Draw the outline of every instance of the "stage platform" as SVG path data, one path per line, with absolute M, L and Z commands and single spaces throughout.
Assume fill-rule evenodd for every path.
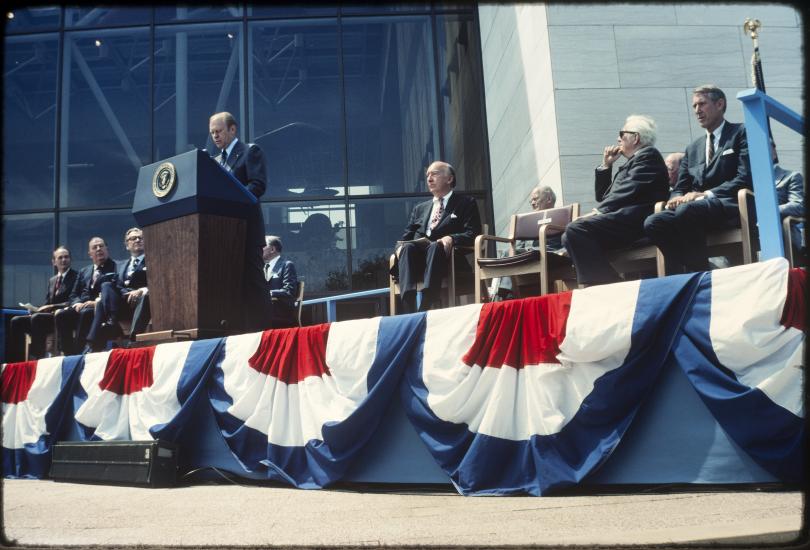
M 339 483 L 448 484 L 462 494 L 552 494 L 575 487 L 637 485 L 795 484 L 804 481 L 803 353 L 806 316 L 806 273 L 777 260 L 723 270 L 604 286 L 534 298 L 314 326 L 3 365 L 3 472 L 6 477 L 47 478 L 53 444 L 58 441 L 140 441 L 158 439 L 178 445 L 180 475 L 194 471 L 200 480 L 218 470 L 238 478 L 275 481 L 310 490 Z

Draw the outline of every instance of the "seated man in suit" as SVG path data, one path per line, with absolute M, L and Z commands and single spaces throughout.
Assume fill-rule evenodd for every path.
M 111 281 L 115 278 L 116 264 L 109 256 L 107 245 L 101 237 L 94 237 L 89 240 L 88 254 L 93 263 L 80 271 L 77 278 L 77 282 L 70 296 L 70 306 L 56 312 L 54 321 L 61 349 L 67 355 L 77 354 L 79 343 L 85 342 L 94 318 L 96 304 L 100 297 L 101 287 L 104 282 Z M 76 332 L 75 340 L 71 336 L 75 328 Z
M 439 292 L 443 278 L 447 275 L 449 259 L 453 245 L 469 246 L 474 244 L 475 237 L 481 233 L 481 224 L 477 204 L 473 198 L 454 193 L 453 189 L 456 185 L 455 172 L 450 164 L 437 160 L 429 166 L 426 172 L 427 185 L 434 198 L 421 203 L 414 208 L 401 241 L 410 241 L 425 238 L 427 243 L 404 242 L 396 251 L 397 261 L 392 269 L 392 275 L 399 280 L 404 312 L 409 313 L 416 311 L 416 283 L 423 280 L 423 288 L 420 312 L 440 306 Z M 459 269 L 471 269 L 463 256 L 457 256 Z
M 710 230 L 740 223 L 737 194 L 740 189 L 752 187 L 747 142 L 744 125 L 727 122 L 724 118 L 727 103 L 724 92 L 712 84 L 696 88 L 693 92 L 692 104 L 698 123 L 707 132 L 687 146 L 680 165 L 678 180 L 663 211 L 649 216 L 644 223 L 644 232 L 664 253 L 667 274 L 709 270 L 706 234 Z
M 298 325 L 295 307 L 298 289 L 298 280 L 295 267 L 292 261 L 281 255 L 283 246 L 280 237 L 270 235 L 265 237 L 267 245 L 263 248 L 264 270 L 267 287 L 271 301 L 271 328 L 278 328 L 293 327 Z
M 529 201 L 532 211 L 540 211 L 554 208 L 556 201 L 556 195 L 550 187 L 538 185 L 531 191 Z M 510 298 L 513 292 L 512 281 L 512 277 L 494 277 L 488 289 L 491 301 L 501 301 Z M 561 241 L 561 234 L 550 235 L 547 239 L 547 249 L 552 252 L 557 252 L 562 248 Z M 515 247 L 516 253 L 537 248 L 538 244 L 537 239 L 530 241 L 517 241 Z M 501 257 L 504 257 L 509 251 L 502 251 Z
M 654 146 L 656 139 L 656 125 L 652 118 L 641 115 L 630 115 L 626 120 L 618 136 L 618 145 L 604 147 L 602 164 L 595 171 L 595 197 L 599 204 L 592 212 L 571 222 L 567 227 L 563 237 L 563 242 L 575 266 L 578 283 L 582 286 L 609 283 L 619 281 L 620 277 L 612 267 L 605 253 L 606 249 L 626 247 L 643 236 L 643 221 L 652 213 L 656 202 L 668 198 L 668 181 L 667 168 L 660 153 Z M 611 181 L 612 165 L 621 155 L 628 159 L 617 171 Z
M 237 137 L 238 127 L 234 116 L 227 112 L 219 112 L 209 118 L 209 132 L 215 145 L 221 151 L 214 158 L 222 167 L 239 181 L 258 199 L 264 194 L 267 183 L 267 168 L 263 152 L 258 145 L 251 143 L 243 143 Z M 245 260 L 243 272 L 243 308 L 245 312 L 242 329 L 248 332 L 265 330 L 269 325 L 268 313 L 270 309 L 269 298 L 265 290 L 265 281 L 263 277 L 261 251 L 264 246 L 264 224 L 260 204 L 257 202 L 248 219 L 245 241 Z
M 54 310 L 68 305 L 69 297 L 76 283 L 78 274 L 71 266 L 71 256 L 69 250 L 63 246 L 59 246 L 52 252 L 52 264 L 57 270 L 57 274 L 49 279 L 45 300 L 45 304 L 29 315 L 16 316 L 11 319 L 8 339 L 9 345 L 8 362 L 17 362 L 25 360 L 24 343 L 25 334 L 30 334 L 29 360 L 42 358 L 45 354 L 45 342 L 47 334 L 54 331 Z
M 112 281 L 104 282 L 101 287 L 100 300 L 97 304 L 94 319 L 87 337 L 87 351 L 99 351 L 103 350 L 107 340 L 119 337 L 122 333 L 118 320 L 131 318 L 132 322 L 128 337 L 133 342 L 136 335 L 144 331 L 150 319 L 147 280 L 147 268 L 145 260 L 145 248 L 142 229 L 134 227 L 127 230 L 124 237 L 124 244 L 130 255 L 129 259 L 116 261 L 116 278 Z
M 804 186 L 802 173 L 795 171 L 790 171 L 781 167 L 778 163 L 778 158 L 773 140 L 771 140 L 771 149 L 774 166 L 774 178 L 780 215 L 783 219 L 788 216 L 805 218 L 804 193 Z M 803 235 L 803 223 L 792 223 L 791 228 L 791 237 L 794 253 L 801 255 L 804 246 Z

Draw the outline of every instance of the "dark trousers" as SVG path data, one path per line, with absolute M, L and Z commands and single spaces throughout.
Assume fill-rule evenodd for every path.
M 605 250 L 626 247 L 643 237 L 643 222 L 653 207 L 646 209 L 636 209 L 630 212 L 622 210 L 577 219 L 568 224 L 563 237 L 563 243 L 575 266 L 578 283 L 590 285 L 616 282 L 622 280 L 610 264 Z
M 101 287 L 100 300 L 97 304 L 93 321 L 86 340 L 97 348 L 109 339 L 117 337 L 119 333 L 118 322 L 122 320 L 132 320 L 131 327 L 128 336 L 130 340 L 134 340 L 136 335 L 144 331 L 150 319 L 148 295 L 141 296 L 132 307 L 128 302 L 126 296 L 121 294 L 115 284 L 110 282 L 104 282 Z M 109 327 L 102 327 L 102 323 L 107 323 Z
M 15 316 L 11 319 L 8 337 L 9 342 L 7 362 L 20 362 L 25 360 L 25 335 L 30 333 L 31 343 L 29 347 L 29 359 L 33 360 L 44 357 L 45 351 L 45 341 L 48 334 L 54 331 L 54 315 L 50 313 L 37 313 L 30 315 Z
M 65 355 L 74 355 L 80 352 L 86 340 L 95 316 L 95 307 L 90 307 L 84 308 L 78 313 L 71 307 L 55 312 L 54 320 L 58 341 L 59 347 Z M 75 338 L 73 335 L 75 329 Z
M 407 243 L 403 245 L 398 258 L 398 277 L 404 312 L 409 313 L 416 311 L 416 288 L 418 282 L 423 281 L 422 300 L 419 310 L 426 310 L 436 306 L 441 288 L 442 281 L 448 272 L 448 260 L 441 242 L 433 241 L 426 248 L 412 243 Z
M 725 204 L 716 198 L 708 198 L 694 201 L 679 205 L 675 210 L 665 210 L 647 217 L 644 223 L 644 233 L 663 251 L 667 275 L 709 270 L 706 235 L 709 230 L 727 227 L 735 223 L 739 225 L 739 211 L 736 204 Z

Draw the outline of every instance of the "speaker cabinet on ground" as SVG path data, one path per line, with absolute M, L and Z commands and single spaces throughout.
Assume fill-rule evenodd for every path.
M 177 458 L 178 450 L 175 444 L 164 441 L 90 441 L 86 442 L 61 442 L 54 445 L 50 473 L 52 479 L 63 481 L 139 485 L 146 485 L 152 487 L 169 487 L 175 485 L 177 474 Z

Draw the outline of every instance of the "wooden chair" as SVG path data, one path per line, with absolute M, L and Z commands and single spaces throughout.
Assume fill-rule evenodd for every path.
M 450 267 L 448 275 L 442 282 L 442 289 L 446 289 L 447 293 L 447 301 L 448 307 L 454 307 L 457 303 L 457 288 L 465 282 L 459 280 L 459 275 L 456 271 L 456 261 L 455 259 L 457 254 L 470 254 L 474 251 L 474 247 L 456 245 L 451 250 L 451 256 L 449 260 Z M 396 315 L 397 296 L 401 294 L 398 282 L 394 278 L 393 276 L 389 276 L 389 315 Z M 395 254 L 392 254 L 389 259 L 389 269 L 393 268 L 396 258 Z M 488 231 L 488 224 L 482 224 L 482 233 L 485 235 Z M 421 292 L 423 288 L 423 281 L 417 283 L 417 292 Z
M 655 272 L 657 277 L 663 277 L 665 273 L 664 268 L 664 258 L 659 248 L 646 238 L 642 238 L 629 246 L 609 251 L 607 255 L 613 269 L 622 276 L 634 273 Z M 655 204 L 654 212 L 661 212 L 666 202 L 660 201 Z
M 795 250 L 793 240 L 791 229 L 792 224 L 805 222 L 805 217 L 786 216 L 782 221 L 784 247 L 785 257 L 788 259 L 790 267 L 802 266 L 806 263 L 804 257 L 798 257 L 794 254 Z
M 733 265 L 748 264 L 755 260 L 756 228 L 752 222 L 751 209 L 753 198 L 753 192 L 748 189 L 739 189 L 738 194 L 738 204 L 740 220 L 739 226 L 732 226 L 715 230 L 708 233 L 706 239 L 710 257 L 719 256 L 726 256 Z M 621 274 L 655 270 L 657 277 L 663 277 L 665 273 L 664 257 L 661 251 L 647 240 L 643 239 L 629 247 L 609 252 L 609 258 L 614 269 Z M 655 204 L 655 212 L 662 211 L 665 203 L 662 201 Z
M 550 236 L 561 234 L 569 223 L 579 215 L 579 203 L 573 203 L 566 206 L 528 213 L 515 214 L 511 217 L 508 237 L 482 235 L 477 237 L 474 246 L 475 254 L 474 275 L 476 304 L 482 301 L 482 282 L 496 277 L 511 277 L 513 282 L 512 288 L 515 295 L 519 296 L 520 276 L 525 280 L 527 275 L 537 275 L 533 280 L 539 282 L 540 295 L 549 293 L 550 282 L 559 279 L 571 278 L 572 270 L 570 259 L 547 250 L 547 241 Z M 510 244 L 508 254 L 501 257 L 487 256 L 486 242 L 498 242 Z M 516 248 L 517 241 L 531 241 L 538 240 L 538 247 L 524 252 L 519 252 Z
M 753 262 L 756 258 L 755 254 L 757 250 L 758 239 L 756 235 L 756 228 L 751 214 L 753 205 L 753 192 L 748 189 L 739 189 L 738 194 L 738 202 L 740 221 L 739 227 L 733 227 L 723 228 L 712 231 L 707 234 L 707 244 L 710 257 L 719 256 L 726 256 L 732 265 L 748 264 Z

